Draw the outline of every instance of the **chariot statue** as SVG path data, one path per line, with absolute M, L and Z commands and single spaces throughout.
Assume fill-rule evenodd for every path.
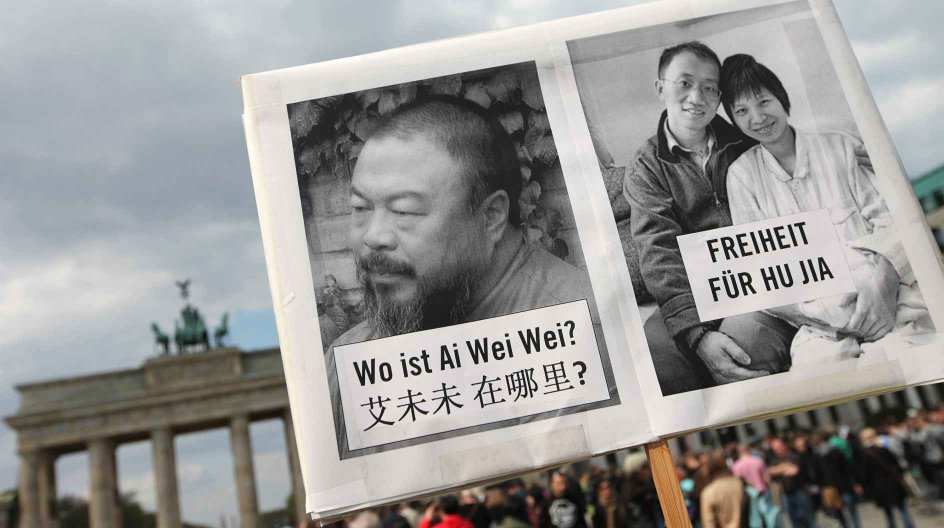
M 206 351 L 211 349 L 210 332 L 202 315 L 197 308 L 188 302 L 189 296 L 189 287 L 192 280 L 175 281 L 185 304 L 180 313 L 180 319 L 174 321 L 174 329 L 173 340 L 176 347 L 176 354 L 181 355 L 193 352 Z M 166 356 L 170 354 L 170 337 L 161 330 L 157 323 L 152 323 L 151 326 L 155 341 L 155 347 L 159 348 L 161 356 Z M 217 347 L 222 347 L 225 338 L 228 334 L 228 314 L 224 313 L 221 320 L 221 324 L 212 331 Z
M 181 312 L 181 321 L 175 320 L 175 326 L 174 339 L 177 349 L 178 356 L 193 351 L 193 347 L 202 347 L 203 351 L 210 350 L 210 345 L 209 336 L 205 322 L 199 311 L 194 307 L 188 303 L 184 307 Z

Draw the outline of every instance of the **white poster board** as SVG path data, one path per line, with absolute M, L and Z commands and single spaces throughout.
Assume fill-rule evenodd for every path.
M 825 404 L 944 378 L 940 333 L 944 320 L 944 293 L 939 255 L 829 1 L 730 0 L 697 3 L 669 1 L 243 77 L 244 118 L 253 179 L 309 510 L 317 518 L 331 518 L 363 508 L 503 478 L 651 441 L 655 438 Z M 767 99 L 760 97 L 750 61 L 722 62 L 746 53 L 778 78 Z M 776 344 L 759 354 L 754 339 Z

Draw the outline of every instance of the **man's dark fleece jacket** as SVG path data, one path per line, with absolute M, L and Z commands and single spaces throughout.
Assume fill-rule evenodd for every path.
M 670 151 L 664 130 L 667 113 L 663 112 L 656 134 L 636 153 L 635 160 L 624 177 L 623 192 L 631 207 L 631 230 L 638 252 L 641 271 L 647 288 L 657 301 L 669 333 L 678 340 L 684 332 L 701 324 L 678 246 L 676 236 L 732 225 L 726 186 L 726 176 L 729 165 L 755 143 L 718 115 L 708 124 L 716 139 L 704 172 L 679 148 Z

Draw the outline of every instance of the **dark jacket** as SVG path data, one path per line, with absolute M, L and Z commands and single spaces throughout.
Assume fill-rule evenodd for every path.
M 755 143 L 718 115 L 709 125 L 714 132 L 716 144 L 706 166 L 706 173 L 679 150 L 670 152 L 664 130 L 667 113 L 663 112 L 656 135 L 637 151 L 633 165 L 628 170 L 624 179 L 623 192 L 631 207 L 631 230 L 639 255 L 641 272 L 647 288 L 657 301 L 669 332 L 675 337 L 687 330 L 701 324 L 676 239 L 677 236 L 731 225 L 726 186 L 726 176 L 729 165 Z
M 853 469 L 846 457 L 837 448 L 829 448 L 821 457 L 821 468 L 822 482 L 823 486 L 831 486 L 836 488 L 840 493 L 847 494 L 854 492 L 855 480 L 853 474 Z
M 577 486 L 569 486 L 563 497 L 550 497 L 541 515 L 539 525 L 543 528 L 587 528 L 584 517 L 586 510 L 583 494 Z
M 884 447 L 872 446 L 864 449 L 861 461 L 862 483 L 868 494 L 879 507 L 886 508 L 894 507 L 901 508 L 904 504 L 907 494 L 903 481 L 901 471 L 893 454 Z

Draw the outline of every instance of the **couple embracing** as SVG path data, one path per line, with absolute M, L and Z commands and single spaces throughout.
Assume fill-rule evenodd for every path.
M 638 152 L 624 179 L 623 193 L 631 208 L 631 229 L 645 283 L 659 308 L 645 323 L 645 333 L 664 396 L 789 370 L 793 363 L 826 353 L 836 357 L 857 357 L 863 344 L 933 331 L 933 326 L 886 207 L 875 186 L 871 166 L 858 139 L 837 133 L 806 133 L 789 126 L 790 98 L 776 74 L 747 54 L 729 56 L 723 64 L 712 50 L 700 42 L 689 42 L 663 50 L 654 87 L 665 108 L 656 132 Z M 699 318 L 676 238 L 681 235 L 823 208 L 829 209 L 857 290 L 853 293 L 704 322 Z M 716 113 L 723 106 L 733 125 Z

